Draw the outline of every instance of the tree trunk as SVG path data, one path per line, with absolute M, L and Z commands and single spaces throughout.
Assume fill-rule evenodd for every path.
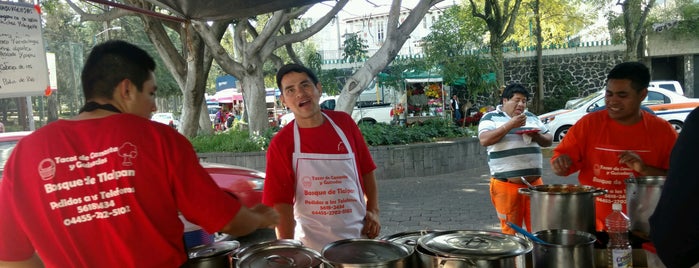
M 536 54 L 537 76 L 537 85 L 536 92 L 534 95 L 534 113 L 539 114 L 544 113 L 545 109 L 543 102 L 544 92 L 544 75 L 543 68 L 542 49 L 543 51 L 542 45 L 543 41 L 541 24 L 540 7 L 540 0 L 535 0 L 534 5 L 534 12 L 536 28 L 535 32 L 536 36 Z
M 45 122 L 49 123 L 58 120 L 58 101 L 57 92 L 54 92 L 54 93 L 47 97 L 47 101 L 46 105 L 47 109 L 47 121 Z
M 408 17 L 399 23 L 399 12 L 401 8 L 401 1 L 393 0 L 387 26 L 387 37 L 384 43 L 378 51 L 373 55 L 359 68 L 355 72 L 347 81 L 344 86 L 341 93 L 338 97 L 335 110 L 342 111 L 352 114 L 357 98 L 375 76 L 389 64 L 395 57 L 403 45 L 410 36 L 410 34 L 421 21 L 431 6 L 441 1 L 422 0 L 413 8 Z
M 265 131 L 269 127 L 268 114 L 266 106 L 266 93 L 264 83 L 264 77 L 262 68 L 252 68 L 247 70 L 247 74 L 240 79 L 243 91 L 244 105 L 245 110 L 248 116 L 249 133 L 258 135 Z M 258 66 L 263 66 L 260 62 Z
M 491 51 L 491 55 L 493 59 L 495 68 L 496 75 L 497 87 L 495 92 L 495 96 L 499 96 L 499 91 L 500 87 L 505 85 L 504 76 L 504 57 L 503 52 L 502 41 L 498 37 L 491 34 L 490 45 Z M 495 98 L 499 101 L 499 97 Z

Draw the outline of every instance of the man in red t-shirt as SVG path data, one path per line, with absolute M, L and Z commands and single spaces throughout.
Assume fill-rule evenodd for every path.
M 306 246 L 320 251 L 326 244 L 337 240 L 364 237 L 373 238 L 377 236 L 380 230 L 377 187 L 374 175 L 375 165 L 359 129 L 350 116 L 345 112 L 326 111 L 320 112 L 319 101 L 322 90 L 321 84 L 311 70 L 301 65 L 291 64 L 281 67 L 277 74 L 277 83 L 282 93 L 281 100 L 295 114 L 295 120 L 285 126 L 272 140 L 268 149 L 265 185 L 263 195 L 263 203 L 273 207 L 280 213 L 280 221 L 276 230 L 278 239 L 300 239 Z
M 678 134 L 668 122 L 641 109 L 641 103 L 646 97 L 651 74 L 646 66 L 638 62 L 625 62 L 615 66 L 608 74 L 605 101 L 606 109 L 590 113 L 582 118 L 570 129 L 565 137 L 555 149 L 551 161 L 552 169 L 558 176 L 567 176 L 579 170 L 578 180 L 581 184 L 609 190 L 607 194 L 596 197 L 596 231 L 606 231 L 604 220 L 611 211 L 612 203 L 626 203 L 624 180 L 631 176 L 665 176 L 669 167 L 669 157 Z
M 184 226 L 179 217 L 180 213 L 189 221 L 209 232 L 225 232 L 237 236 L 245 235 L 259 228 L 274 226 L 278 221 L 278 214 L 269 207 L 261 205 L 248 209 L 218 187 L 201 165 L 189 141 L 170 127 L 149 120 L 151 113 L 156 111 L 155 98 L 156 85 L 154 75 L 155 62 L 144 50 L 123 41 L 109 41 L 93 48 L 84 66 L 82 81 L 86 104 L 75 118 L 52 122 L 20 140 L 7 162 L 0 185 L 0 267 L 42 267 L 84 267 L 179 267 L 187 261 L 183 238 Z

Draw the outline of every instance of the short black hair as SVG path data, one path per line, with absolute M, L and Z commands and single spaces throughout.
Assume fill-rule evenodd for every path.
M 650 72 L 648 67 L 644 64 L 640 62 L 625 62 L 615 65 L 612 70 L 608 73 L 607 78 L 607 82 L 611 79 L 626 79 L 631 80 L 631 87 L 638 92 L 649 86 L 650 78 Z
M 283 90 L 281 84 L 282 77 L 290 72 L 303 73 L 307 74 L 314 84 L 318 84 L 319 80 L 312 70 L 302 65 L 293 63 L 291 64 L 287 64 L 281 67 L 278 71 L 276 76 L 277 85 L 283 95 Z
M 527 101 L 530 97 L 530 93 L 522 84 L 516 83 L 513 84 L 507 85 L 504 89 L 501 96 L 501 99 L 506 98 L 506 99 L 510 99 L 515 95 L 513 94 L 518 93 L 524 95 L 527 99 Z
M 142 91 L 144 82 L 150 78 L 150 72 L 155 70 L 156 63 L 151 56 L 144 50 L 130 43 L 120 40 L 110 40 L 95 46 L 90 53 L 85 63 L 81 76 L 82 85 L 85 99 L 88 100 L 99 97 L 101 98 L 112 99 L 114 89 L 123 79 L 128 79 L 135 84 L 138 90 Z

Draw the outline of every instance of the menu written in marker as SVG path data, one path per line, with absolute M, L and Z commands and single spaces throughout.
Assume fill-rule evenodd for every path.
M 33 5 L 22 3 L 0 2 L 0 98 L 42 95 L 49 84 L 47 65 L 41 26 L 41 18 L 38 9 Z

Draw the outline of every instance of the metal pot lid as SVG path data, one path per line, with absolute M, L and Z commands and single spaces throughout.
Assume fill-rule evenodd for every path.
M 237 241 L 221 241 L 209 244 L 197 246 L 192 248 L 188 251 L 189 259 L 193 259 L 206 258 L 228 253 L 239 248 L 241 244 Z
M 390 235 L 383 236 L 379 238 L 379 239 L 393 242 L 413 247 L 417 245 L 417 242 L 419 238 L 427 234 L 435 232 L 435 230 L 421 230 L 419 231 L 411 231 L 398 233 Z
M 412 254 L 413 249 L 398 243 L 385 240 L 371 239 L 343 239 L 328 244 L 323 248 L 322 255 L 324 258 L 332 263 L 353 264 L 378 264 L 390 262 L 406 258 Z
M 461 231 L 450 231 L 436 232 L 421 237 L 418 241 L 418 246 L 430 252 L 444 257 L 485 259 L 488 260 L 521 255 L 530 252 L 533 247 L 532 243 L 527 240 L 516 236 L 493 232 L 483 231 L 473 231 L 463 230 Z
M 250 245 L 239 250 L 236 254 L 237 258 L 241 258 L 250 253 L 258 252 L 259 250 L 268 248 L 272 246 L 283 246 L 302 247 L 303 243 L 299 240 L 287 239 L 275 239 L 277 240 L 266 241 Z
M 274 245 L 264 248 L 258 248 L 251 252 L 246 253 L 243 257 L 238 260 L 237 267 L 244 268 L 268 268 L 297 267 L 301 268 L 312 267 L 319 267 L 323 262 L 321 255 L 315 250 L 301 246 L 287 245 Z

